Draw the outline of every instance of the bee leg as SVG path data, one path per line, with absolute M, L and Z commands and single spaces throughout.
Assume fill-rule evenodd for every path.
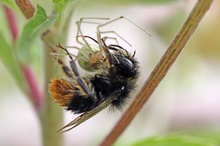
M 97 100 L 95 95 L 93 93 L 88 87 L 86 83 L 79 75 L 75 61 L 72 61 L 71 59 L 70 64 L 71 68 L 75 76 L 75 80 L 76 79 L 78 83 L 84 91 L 89 97 L 94 98 L 92 100 L 96 102 L 96 100 Z
M 70 65 L 72 72 L 73 73 L 76 80 L 79 85 L 85 93 L 90 98 L 94 101 L 94 104 L 97 100 L 97 99 L 95 95 L 93 93 L 88 87 L 86 83 L 80 76 L 78 72 L 78 71 L 75 61 L 67 50 L 68 49 L 63 48 L 60 44 L 56 47 L 58 47 L 62 49 L 66 52 L 70 59 Z

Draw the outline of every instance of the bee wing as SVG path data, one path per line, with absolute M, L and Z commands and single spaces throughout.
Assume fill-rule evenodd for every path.
M 61 133 L 66 132 L 76 127 L 87 120 L 94 116 L 107 107 L 111 104 L 111 102 L 121 94 L 121 90 L 118 90 L 114 91 L 108 98 L 107 96 L 107 100 L 104 101 L 98 106 L 92 110 L 84 113 L 82 114 L 72 121 L 65 126 L 58 130 L 57 133 Z

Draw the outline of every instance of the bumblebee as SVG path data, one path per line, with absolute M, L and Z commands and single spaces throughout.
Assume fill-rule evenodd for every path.
M 59 131 L 67 131 L 77 126 L 86 120 L 90 118 L 102 110 L 110 105 L 114 108 L 122 109 L 131 92 L 136 86 L 136 82 L 139 76 L 139 67 L 138 62 L 135 58 L 135 51 L 132 55 L 124 48 L 118 44 L 114 44 L 106 45 L 106 37 L 101 37 L 99 29 L 97 35 L 97 40 L 89 36 L 80 35 L 86 43 L 85 38 L 89 38 L 95 42 L 100 50 L 96 52 L 101 54 L 101 61 L 96 71 L 92 74 L 84 76 L 80 76 L 77 68 L 76 61 L 66 48 L 63 47 L 59 44 L 57 47 L 65 51 L 70 60 L 69 62 L 69 66 L 65 65 L 63 61 L 58 57 L 58 61 L 61 65 L 64 72 L 68 78 L 66 79 L 62 78 L 60 79 L 56 78 L 52 78 L 49 87 L 49 93 L 59 105 L 63 106 L 67 111 L 71 111 L 75 114 L 82 114 L 67 125 L 60 129 Z M 87 43 L 82 46 L 88 49 L 92 47 Z M 90 63 L 90 68 L 94 69 L 94 63 Z M 81 31 L 79 28 L 79 34 Z M 117 20 L 115 19 L 110 22 Z M 101 26 L 100 24 L 97 28 Z

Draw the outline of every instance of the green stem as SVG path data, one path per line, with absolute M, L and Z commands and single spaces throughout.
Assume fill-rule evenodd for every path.
M 62 127 L 63 123 L 63 109 L 54 102 L 54 101 L 49 94 L 47 88 L 48 90 L 48 85 L 51 77 L 55 75 L 58 69 L 55 64 L 55 60 L 54 59 L 50 54 L 50 48 L 48 48 L 45 44 L 45 58 L 45 82 L 45 97 L 43 102 L 41 119 L 42 125 L 43 141 L 43 145 L 46 146 L 59 146 L 63 145 L 63 138 L 61 134 L 57 134 L 56 131 Z
M 41 119 L 43 130 L 42 128 L 43 134 L 43 145 L 46 146 L 58 146 L 63 145 L 63 136 L 60 134 L 54 133 L 63 126 L 63 115 L 62 113 L 63 109 L 55 103 L 53 99 L 50 96 L 48 92 L 48 85 L 51 77 L 55 75 L 58 69 L 56 65 L 57 65 L 56 60 L 50 55 L 51 49 L 46 44 L 48 43 L 45 43 L 45 71 L 45 82 L 46 80 L 45 87 L 45 98 L 43 104 L 43 108 L 42 119 Z M 65 16 L 65 15 L 69 16 L 68 18 L 58 19 L 55 25 L 55 28 L 51 30 L 48 33 L 44 41 L 46 41 L 55 46 L 59 43 L 63 44 L 65 43 L 67 39 L 67 35 L 70 23 L 71 22 L 69 18 L 72 18 L 73 12 L 77 3 L 77 0 L 76 2 L 74 1 L 67 5 L 67 12 L 62 15 Z

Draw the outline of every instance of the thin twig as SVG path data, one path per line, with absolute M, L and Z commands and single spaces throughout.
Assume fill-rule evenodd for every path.
M 117 139 L 130 123 L 135 116 L 146 102 L 155 89 L 166 74 L 171 66 L 175 61 L 181 51 L 194 32 L 198 25 L 201 20 L 210 6 L 212 2 L 212 0 L 198 0 L 197 4 L 195 6 L 187 19 L 177 35 L 176 36 L 158 64 L 153 71 L 143 87 L 129 108 L 124 114 L 108 136 L 104 140 L 100 145 L 103 146 L 111 146 Z

